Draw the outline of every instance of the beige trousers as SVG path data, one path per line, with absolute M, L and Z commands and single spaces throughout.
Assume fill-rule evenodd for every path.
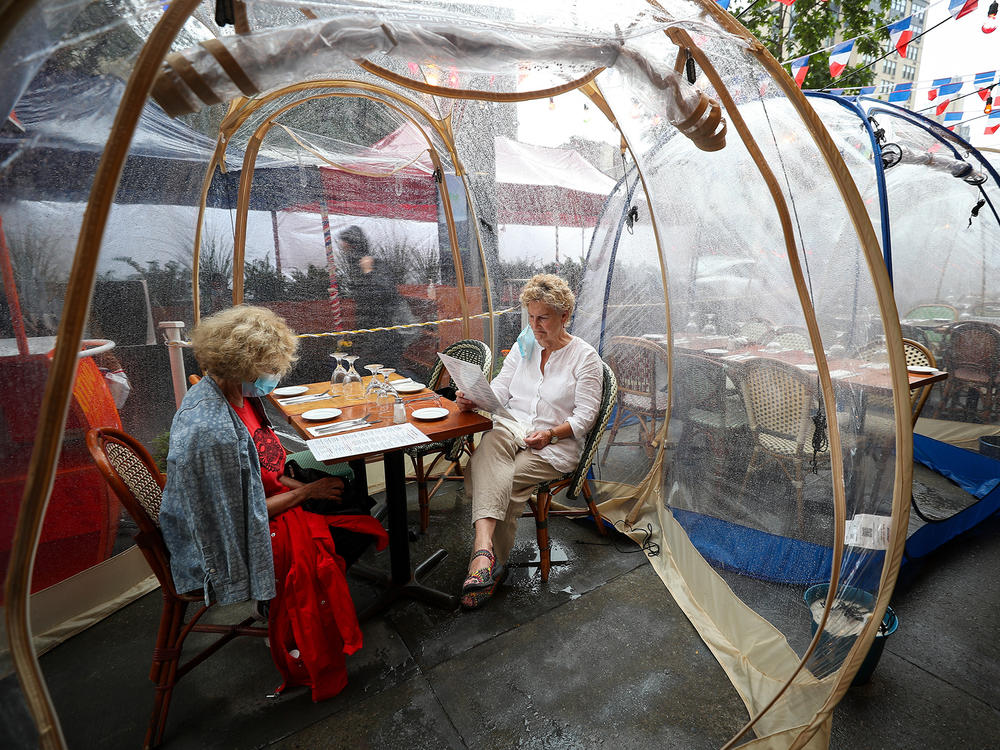
M 513 546 L 518 521 L 533 490 L 541 482 L 559 477 L 563 474 L 529 449 L 519 448 L 512 434 L 500 425 L 496 425 L 493 430 L 485 434 L 472 456 L 465 478 L 466 496 L 472 498 L 472 524 L 485 517 L 498 520 L 493 537 L 494 553 L 497 563 L 505 563 Z

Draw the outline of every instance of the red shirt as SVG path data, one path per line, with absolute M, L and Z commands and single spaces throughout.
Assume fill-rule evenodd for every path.
M 279 482 L 278 478 L 283 475 L 285 466 L 286 452 L 272 429 L 261 422 L 249 398 L 244 398 L 242 407 L 234 409 L 250 433 L 257 450 L 261 469 L 261 475 L 266 498 L 285 492 L 290 489 Z

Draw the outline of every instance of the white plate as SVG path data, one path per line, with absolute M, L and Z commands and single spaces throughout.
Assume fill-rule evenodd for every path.
M 730 352 L 726 349 L 714 348 L 704 349 L 704 353 L 709 354 L 716 355 L 727 354 Z
M 412 381 L 397 385 L 393 384 L 396 391 L 400 393 L 415 393 L 423 390 L 426 386 L 422 383 Z
M 319 408 L 306 411 L 300 415 L 304 419 L 310 421 L 324 421 L 334 419 L 342 414 L 342 410 L 337 408 Z
M 937 372 L 936 368 L 928 366 L 908 366 L 907 368 L 908 372 L 919 374 L 928 374 Z
M 420 420 L 434 420 L 446 417 L 449 413 L 448 409 L 441 407 L 429 407 L 425 408 L 417 409 L 412 412 L 413 418 Z
M 653 340 L 661 340 L 666 338 L 665 334 L 651 333 L 645 333 L 642 337 L 646 339 Z
M 287 386 L 276 388 L 272 391 L 273 395 L 280 397 L 287 397 L 294 396 L 306 393 L 309 387 L 300 385 L 301 386 Z

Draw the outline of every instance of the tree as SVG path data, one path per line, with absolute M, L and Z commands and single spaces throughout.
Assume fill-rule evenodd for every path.
M 845 0 L 839 3 L 822 0 L 798 0 L 791 6 L 769 0 L 744 0 L 731 6 L 731 12 L 758 38 L 777 60 L 784 62 L 810 54 L 808 74 L 803 85 L 804 89 L 819 89 L 836 86 L 850 76 L 849 86 L 869 85 L 876 75 L 873 67 L 852 76 L 852 71 L 865 67 L 865 56 L 880 57 L 887 49 L 888 32 L 884 27 L 888 22 L 889 0 Z M 841 40 L 848 40 L 856 37 L 854 61 L 835 81 L 829 71 L 829 51 L 817 52 Z

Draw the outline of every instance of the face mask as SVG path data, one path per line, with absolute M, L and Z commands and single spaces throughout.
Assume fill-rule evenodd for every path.
M 279 375 L 266 374 L 260 376 L 252 383 L 246 382 L 242 382 L 242 392 L 243 396 L 252 397 L 263 397 L 270 393 L 277 385 L 280 379 Z
M 533 351 L 536 344 L 536 339 L 530 326 L 526 326 L 522 331 L 517 338 L 517 342 L 522 358 L 529 359 Z

